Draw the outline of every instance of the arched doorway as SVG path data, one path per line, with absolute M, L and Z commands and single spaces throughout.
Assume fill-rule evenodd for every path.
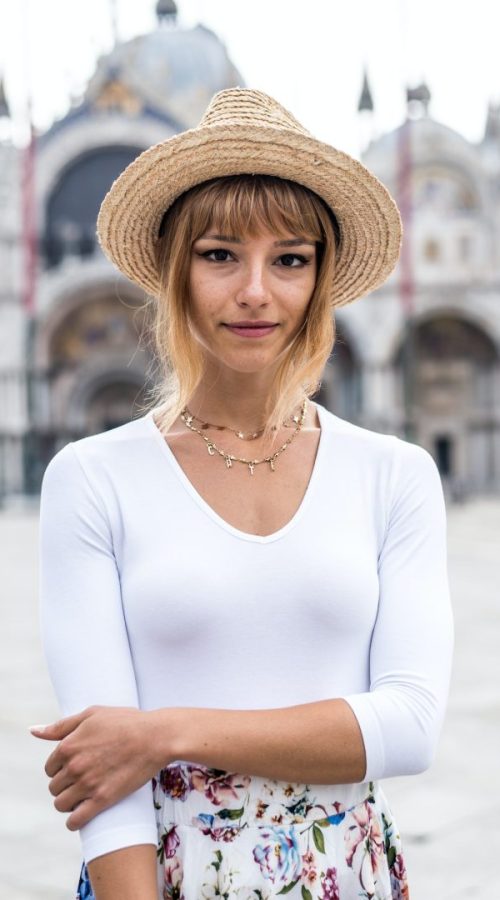
M 136 377 L 126 377 L 125 373 L 110 373 L 87 386 L 81 412 L 80 418 L 84 425 L 84 431 L 88 434 L 94 434 L 114 428 L 131 420 L 141 404 L 145 401 L 144 384 Z
M 145 399 L 152 356 L 148 329 L 147 310 L 132 292 L 119 298 L 110 293 L 106 285 L 97 286 L 68 301 L 67 311 L 59 312 L 58 319 L 47 338 L 47 379 L 49 412 L 47 428 L 58 447 L 67 440 L 109 429 L 128 421 L 136 415 Z
M 500 361 L 498 351 L 493 341 L 482 328 L 470 321 L 451 314 L 441 314 L 417 323 L 412 330 L 410 342 L 406 347 L 410 386 L 410 415 L 416 441 L 427 447 L 434 457 L 443 477 L 457 493 L 470 490 L 485 490 L 498 483 L 500 476 L 500 462 L 498 458 L 499 436 L 496 422 L 499 412 L 499 390 Z M 405 347 L 401 347 L 396 358 L 401 407 L 404 407 L 404 357 Z
M 92 297 L 84 298 L 67 313 L 51 336 L 49 347 L 50 366 L 53 372 L 65 368 L 72 368 L 102 351 L 128 353 L 136 347 L 144 322 L 143 315 L 138 305 L 121 301 L 107 293 L 107 291 Z

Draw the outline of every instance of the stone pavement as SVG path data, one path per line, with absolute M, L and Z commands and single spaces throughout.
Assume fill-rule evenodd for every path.
M 500 551 L 500 499 L 487 498 L 449 507 L 448 520 L 450 579 L 456 619 L 456 653 L 450 705 L 436 761 L 429 771 L 417 777 L 392 779 L 384 784 L 403 837 L 412 889 L 410 900 L 495 900 L 500 897 L 498 858 L 500 848 L 499 788 L 500 711 L 499 700 L 500 668 Z M 0 900 L 72 900 L 80 861 L 78 837 L 64 829 L 64 817 L 53 809 L 42 766 L 51 746 L 33 738 L 27 731 L 28 724 L 51 721 L 57 714 L 39 643 L 37 608 L 37 509 L 0 511 L 1 602 L 0 607 L 0 672 L 1 676 L 0 745 L 3 751 L 0 772 Z

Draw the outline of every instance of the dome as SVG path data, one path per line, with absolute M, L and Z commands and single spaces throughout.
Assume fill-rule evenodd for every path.
M 458 210 L 469 210 L 478 209 L 486 203 L 484 178 L 478 148 L 453 129 L 425 115 L 417 119 L 408 120 L 411 127 L 410 157 L 414 181 L 413 186 L 414 200 L 418 205 L 416 194 L 419 184 L 426 184 L 436 197 L 437 205 L 448 214 L 451 208 Z M 401 137 L 403 124 L 394 130 L 383 135 L 371 144 L 363 157 L 364 164 L 376 174 L 394 194 L 398 192 L 398 174 L 401 164 Z
M 169 17 L 175 18 L 178 12 L 177 7 L 175 0 L 158 0 L 156 7 L 156 14 L 158 19 Z
M 443 159 L 453 160 L 467 167 L 478 168 L 478 153 L 476 147 L 466 140 L 460 133 L 428 116 L 411 120 L 412 152 L 415 162 L 424 162 L 428 160 Z M 373 143 L 365 156 L 367 166 L 371 158 L 376 158 L 390 157 L 397 154 L 402 125 L 383 135 Z
M 155 31 L 115 46 L 111 52 L 99 60 L 96 71 L 87 87 L 86 98 L 90 103 L 110 80 L 121 82 L 128 89 L 142 98 L 144 105 L 157 109 L 176 121 L 183 129 L 197 125 L 214 93 L 222 89 L 244 85 L 242 78 L 231 61 L 224 45 L 214 33 L 202 24 L 190 29 L 158 27 Z

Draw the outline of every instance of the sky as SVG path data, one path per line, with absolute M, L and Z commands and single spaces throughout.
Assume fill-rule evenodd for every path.
M 375 106 L 372 126 L 374 137 L 398 126 L 405 114 L 405 87 L 426 79 L 432 95 L 430 114 L 474 142 L 481 140 L 489 101 L 500 102 L 500 71 L 498 45 L 500 30 L 500 3 L 490 0 L 386 0 L 225 0 L 178 0 L 180 27 L 192 27 L 201 21 L 222 39 L 246 86 L 266 91 L 288 108 L 315 136 L 359 157 L 367 126 L 360 123 L 357 107 L 365 67 L 368 73 Z M 43 130 L 68 110 L 71 98 L 80 96 L 100 54 L 109 51 L 113 44 L 113 17 L 119 40 L 126 40 L 155 28 L 155 0 L 0 0 L 0 70 L 12 114 L 12 137 L 19 144 L 26 138 L 27 98 L 31 94 L 34 123 Z

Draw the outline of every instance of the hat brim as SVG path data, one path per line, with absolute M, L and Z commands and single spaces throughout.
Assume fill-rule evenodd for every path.
M 235 123 L 202 127 L 183 132 L 142 152 L 114 182 L 102 203 L 97 222 L 98 239 L 106 256 L 129 278 L 155 297 L 160 291 L 155 251 L 160 224 L 164 213 L 179 196 L 192 187 L 213 178 L 234 174 L 268 174 L 298 182 L 318 194 L 332 209 L 340 224 L 341 238 L 332 290 L 332 306 L 344 305 L 372 291 L 384 283 L 396 264 L 401 247 L 402 227 L 398 209 L 388 190 L 367 168 L 350 156 L 305 134 L 290 134 L 279 128 L 248 126 Z

